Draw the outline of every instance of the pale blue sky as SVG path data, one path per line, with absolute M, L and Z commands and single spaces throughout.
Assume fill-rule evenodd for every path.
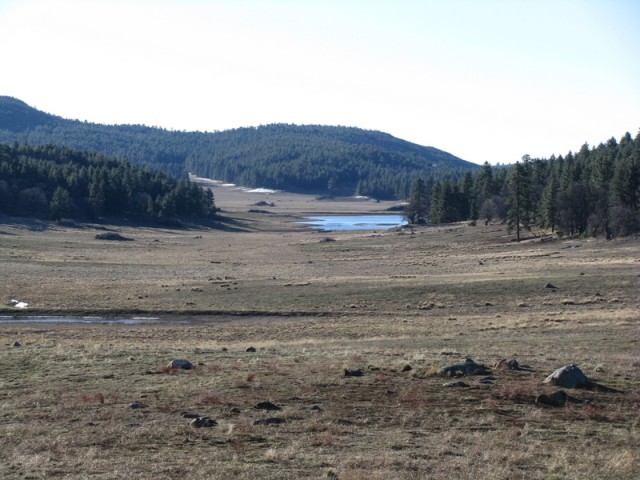
M 629 131 L 634 137 L 640 126 L 640 0 L 420 0 L 0 0 L 0 52 L 3 64 L 0 76 L 0 94 L 17 97 L 39 109 L 65 117 L 101 123 L 145 124 L 179 130 L 210 131 L 272 123 L 347 125 L 384 131 L 418 144 L 435 146 L 472 162 L 512 163 L 526 154 L 543 157 L 578 149 L 585 142 L 596 144 Z

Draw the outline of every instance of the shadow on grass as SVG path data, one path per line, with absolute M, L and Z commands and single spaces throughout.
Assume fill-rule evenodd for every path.
M 126 217 L 105 217 L 96 222 L 74 220 L 70 219 L 54 220 L 46 220 L 33 217 L 15 217 L 0 213 L 0 226 L 19 229 L 26 229 L 30 231 L 45 231 L 53 228 L 60 227 L 79 229 L 94 229 L 108 231 L 118 227 L 130 227 L 165 228 L 179 230 L 197 230 L 210 229 L 231 232 L 245 232 L 253 230 L 246 223 L 234 218 L 219 216 L 204 219 L 194 218 L 178 218 L 166 221 L 154 221 L 134 219 Z M 0 229 L 0 235 L 14 236 L 17 234 Z
M 52 222 L 50 221 L 40 219 L 31 217 L 15 217 L 4 214 L 0 214 L 0 225 L 15 228 L 27 229 L 31 231 L 45 231 L 51 226 Z M 5 235 L 16 235 L 12 233 L 0 230 L 0 234 Z

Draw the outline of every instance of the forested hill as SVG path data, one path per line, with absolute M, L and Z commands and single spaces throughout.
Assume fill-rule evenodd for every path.
M 40 145 L 50 144 L 97 152 L 163 171 L 176 176 L 183 176 L 189 171 L 198 175 L 254 187 L 266 187 L 306 193 L 346 195 L 359 194 L 382 198 L 407 198 L 414 177 L 444 179 L 457 179 L 465 172 L 479 167 L 438 149 L 414 144 L 381 132 L 338 126 L 301 126 L 282 124 L 243 128 L 219 132 L 182 132 L 137 125 L 104 125 L 66 119 L 39 111 L 14 98 L 0 96 L 0 143 L 14 143 Z
M 380 132 L 348 127 L 331 126 L 274 124 L 255 128 L 242 128 L 217 133 L 211 137 L 213 148 L 202 156 L 195 154 L 189 158 L 188 167 L 209 177 L 231 179 L 236 183 L 256 186 L 263 185 L 282 190 L 347 195 L 367 195 L 379 198 L 407 198 L 414 176 L 458 177 L 463 171 L 474 169 L 478 166 L 435 148 L 417 145 Z

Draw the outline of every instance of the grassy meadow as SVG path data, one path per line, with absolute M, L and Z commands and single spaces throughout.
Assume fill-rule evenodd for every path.
M 328 201 L 280 193 L 265 198 L 274 205 L 249 214 L 259 197 L 218 186 L 214 190 L 224 221 L 218 229 L 54 224 L 3 218 L 0 228 L 0 478 L 279 479 L 318 478 L 359 479 L 486 478 L 504 479 L 629 478 L 640 477 L 640 239 L 554 239 L 539 232 L 516 244 L 501 225 L 455 225 L 359 232 L 313 232 L 293 223 L 305 214 L 381 212 L 390 204 L 358 201 Z M 575 401 L 556 408 L 535 404 L 537 395 L 557 389 L 541 383 L 548 374 L 566 363 L 577 363 L 587 376 L 622 393 L 564 389 Z M 135 324 L 35 323 L 26 315 L 101 316 L 108 318 L 144 318 Z M 437 369 L 470 358 L 491 368 L 493 375 L 443 379 Z M 218 423 L 211 427 L 193 428 L 189 414 L 209 417 Z M 194 370 L 171 370 L 166 364 L 177 358 L 192 361 Z M 516 359 L 524 370 L 493 368 L 500 359 Z M 107 227 L 131 241 L 97 240 Z M 282 409 L 269 411 L 254 407 L 267 400 Z M 27 310 L 11 307 L 12 298 L 29 303 Z M 457 379 L 467 387 L 444 387 Z M 345 370 L 360 372 L 360 376 L 345 376 Z M 130 408 L 136 400 L 145 408 Z

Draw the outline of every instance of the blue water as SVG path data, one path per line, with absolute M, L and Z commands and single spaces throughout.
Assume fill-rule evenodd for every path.
M 315 229 L 326 231 L 374 230 L 397 227 L 406 224 L 405 218 L 401 215 L 395 214 L 379 214 L 377 215 L 327 215 L 306 217 L 306 220 L 298 223 L 303 224 Z

